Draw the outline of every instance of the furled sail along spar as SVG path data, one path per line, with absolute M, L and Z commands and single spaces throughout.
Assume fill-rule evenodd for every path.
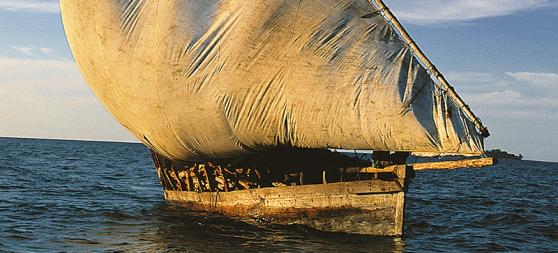
M 486 129 L 445 81 L 435 82 L 428 71 L 436 71 L 412 42 L 409 46 L 404 40 L 410 39 L 380 0 L 377 6 L 366 0 L 258 0 L 244 1 L 222 0 L 61 0 L 64 25 L 75 58 L 84 76 L 94 92 L 113 115 L 139 139 L 155 151 L 172 159 L 193 161 L 230 157 L 275 146 L 289 146 L 307 148 L 335 148 L 481 155 Z

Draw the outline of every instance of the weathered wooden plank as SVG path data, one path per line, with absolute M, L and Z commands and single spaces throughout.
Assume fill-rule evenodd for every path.
M 368 167 L 352 167 L 340 169 L 340 171 L 342 171 L 345 173 L 368 173 L 372 174 L 373 173 L 398 173 L 402 170 L 404 171 L 406 167 L 406 165 L 392 165 L 394 166 L 389 166 L 384 168 Z
M 247 198 L 251 199 L 255 195 L 265 196 L 265 198 L 295 198 L 306 195 L 313 195 L 318 193 L 322 194 L 326 193 L 330 195 L 365 194 L 373 194 L 399 192 L 403 190 L 399 184 L 392 181 L 374 180 L 370 180 L 366 181 L 359 181 L 311 185 L 296 186 L 280 187 L 274 187 L 255 189 L 232 191 L 222 196 L 226 196 L 236 201 L 242 200 Z M 211 194 L 211 192 L 200 192 L 202 193 L 193 192 L 193 194 L 202 196 Z M 166 191 L 170 193 L 174 191 Z
M 480 168 L 493 165 L 495 164 L 495 158 L 488 158 L 470 159 L 455 161 L 434 162 L 424 163 L 416 163 L 412 164 L 414 170 L 417 171 L 426 170 L 449 169 L 473 168 Z
M 396 198 L 395 214 L 394 216 L 395 220 L 395 224 L 394 229 L 395 229 L 394 233 L 397 235 L 402 235 L 403 233 L 404 224 L 405 206 L 405 192 L 401 192 L 396 194 L 395 198 Z
M 251 219 L 258 218 L 263 218 L 274 223 L 289 224 L 301 224 L 310 226 L 320 230 L 361 234 L 386 235 L 397 236 L 402 235 L 404 211 L 404 193 L 402 187 L 394 181 L 370 180 L 368 181 L 361 181 L 325 184 L 254 189 L 228 192 L 202 192 L 164 191 L 165 197 L 168 201 L 182 205 L 193 210 L 219 212 L 229 216 Z

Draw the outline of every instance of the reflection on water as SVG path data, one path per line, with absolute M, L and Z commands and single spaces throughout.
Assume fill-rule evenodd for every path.
M 490 169 L 450 171 L 421 172 L 413 182 L 408 196 L 406 236 L 403 240 L 386 237 L 376 237 L 320 232 L 301 226 L 285 226 L 244 222 L 219 216 L 192 212 L 162 202 L 162 191 L 150 162 L 149 154 L 143 146 L 132 144 L 8 139 L 0 139 L 0 250 L 21 252 L 38 251 L 57 251 L 202 252 L 289 252 L 296 251 L 323 252 L 476 251 L 550 251 L 558 248 L 558 198 L 555 193 L 558 180 L 558 165 L 550 163 L 522 162 L 505 162 Z
M 161 204 L 144 211 L 136 216 L 112 212 L 104 214 L 105 221 L 97 227 L 82 234 L 69 234 L 48 248 L 53 249 L 65 248 L 74 250 L 87 251 L 102 249 L 117 251 L 160 251 L 191 252 L 251 251 L 264 252 L 270 251 L 281 252 L 303 251 L 308 252 L 338 252 L 342 251 L 355 252 L 403 252 L 403 242 L 392 238 L 382 237 L 356 236 L 352 235 L 327 233 L 316 231 L 300 226 L 280 226 L 265 224 L 250 224 L 217 216 L 209 216 L 199 213 L 188 212 L 181 209 Z
M 329 252 L 349 251 L 354 252 L 364 251 L 369 252 L 402 252 L 402 242 L 387 237 L 374 237 L 327 233 L 316 231 L 300 226 L 285 226 L 251 223 L 247 223 L 218 216 L 209 216 L 205 214 L 189 212 L 177 207 L 162 204 L 146 211 L 142 220 L 148 221 L 147 223 L 130 225 L 136 218 L 111 220 L 110 225 L 103 229 L 107 236 L 109 248 L 123 249 L 111 240 L 111 234 L 125 239 L 130 245 L 125 245 L 124 249 L 159 251 L 165 250 L 201 252 L 240 251 L 250 250 L 260 252 L 265 251 L 288 252 L 294 251 Z

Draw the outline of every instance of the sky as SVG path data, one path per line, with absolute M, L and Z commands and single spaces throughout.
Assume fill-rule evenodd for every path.
M 384 0 L 400 20 L 418 44 L 476 113 L 491 130 L 492 136 L 486 140 L 487 148 L 499 148 L 524 155 L 528 160 L 558 161 L 558 0 Z M 92 140 L 102 140 L 136 142 L 134 138 L 102 107 L 84 82 L 74 62 L 64 34 L 57 0 L 0 0 L 0 81 L 0 136 Z

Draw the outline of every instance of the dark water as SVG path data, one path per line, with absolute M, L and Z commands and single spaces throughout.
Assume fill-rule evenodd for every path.
M 504 162 L 491 168 L 453 171 L 420 172 L 413 182 L 408 196 L 406 237 L 402 239 L 334 234 L 315 231 L 299 226 L 283 226 L 260 224 L 249 224 L 217 216 L 208 216 L 167 205 L 162 200 L 161 188 L 152 167 L 148 152 L 143 146 L 135 144 L 15 139 L 0 138 L 0 251 L 15 252 L 50 252 L 54 251 L 87 252 L 125 251 L 130 252 L 268 252 L 327 252 L 476 251 L 514 251 L 531 252 L 558 251 L 558 164 L 537 162 Z

